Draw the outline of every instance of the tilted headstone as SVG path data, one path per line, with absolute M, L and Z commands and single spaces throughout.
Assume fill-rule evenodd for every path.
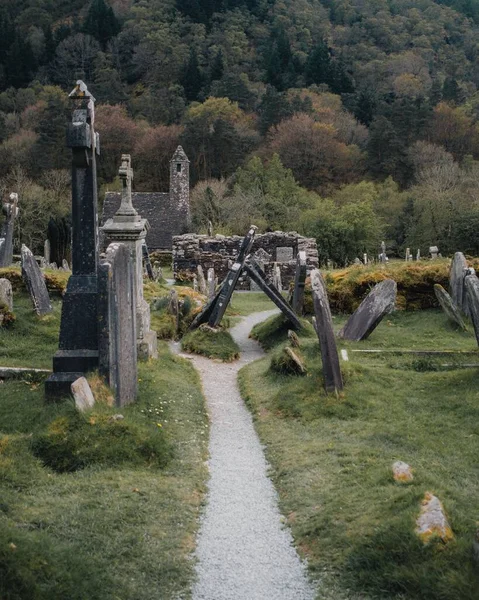
M 19 211 L 17 206 L 18 200 L 18 194 L 12 193 L 9 198 L 10 201 L 3 204 L 2 211 L 5 217 L 0 234 L 0 268 L 10 266 L 13 261 L 13 243 L 14 223 Z
M 23 244 L 21 250 L 22 278 L 29 292 L 35 311 L 39 315 L 43 315 L 47 314 L 53 310 L 51 304 L 44 276 L 35 258 L 30 250 Z
M 435 295 L 442 309 L 450 321 L 451 321 L 457 325 L 463 330 L 467 330 L 466 325 L 461 315 L 461 313 L 457 307 L 454 303 L 451 297 L 446 291 L 440 284 L 435 284 L 434 289 Z
M 10 312 L 14 311 L 13 310 L 13 293 L 12 286 L 9 280 L 1 277 L 0 282 L 0 308 L 3 304 L 3 306 L 7 307 Z
M 121 164 L 119 170 L 119 177 L 122 182 L 122 193 L 120 206 L 113 218 L 107 220 L 102 229 L 105 239 L 110 243 L 121 243 L 126 245 L 130 253 L 132 264 L 136 309 L 137 353 L 140 359 L 147 360 L 158 356 L 156 332 L 151 329 L 150 307 L 144 298 L 143 285 L 143 274 L 142 261 L 144 251 L 146 265 L 151 271 L 151 279 L 155 279 L 155 273 L 152 268 L 147 249 L 144 243 L 149 227 L 148 221 L 140 216 L 132 204 L 132 183 L 134 174 L 131 162 L 131 156 L 124 153 L 121 157 Z M 160 275 L 157 270 L 156 279 Z
M 214 296 L 215 294 L 216 285 L 215 278 L 215 273 L 214 268 L 209 268 L 207 274 L 208 297 L 210 301 Z
M 466 276 L 465 281 L 465 285 L 470 313 L 471 319 L 473 323 L 476 339 L 479 346 L 479 279 L 475 273 L 471 273 Z
M 81 412 L 83 412 L 93 407 L 95 403 L 95 400 L 92 391 L 88 382 L 85 377 L 81 377 L 71 384 L 71 392 L 75 403 L 75 407 Z
M 456 252 L 450 268 L 449 281 L 449 293 L 455 305 L 467 315 L 469 314 L 467 298 L 465 291 L 465 278 L 468 267 L 467 260 L 462 252 Z
M 76 86 L 69 97 L 73 104 L 72 119 L 67 131 L 67 144 L 72 150 L 72 270 L 63 299 L 59 344 L 59 349 L 53 359 L 53 374 L 46 380 L 45 389 L 47 396 L 69 396 L 71 384 L 84 373 L 98 367 L 98 284 L 97 280 L 98 262 L 98 238 L 96 156 L 99 152 L 99 136 L 94 130 L 94 98 L 82 81 L 78 81 Z
M 293 249 L 292 247 L 277 247 L 276 250 L 276 262 L 288 262 L 294 260 L 294 256 Z
M 306 259 L 306 251 L 299 251 L 297 255 L 297 260 L 293 294 L 292 307 L 296 314 L 301 315 L 303 314 L 304 297 L 304 292 L 307 268 Z
M 51 247 L 49 239 L 46 239 L 44 243 L 44 259 L 46 264 L 49 265 L 51 261 Z
M 389 279 L 379 283 L 373 288 L 347 322 L 337 336 L 341 338 L 354 341 L 358 341 L 366 339 L 379 324 L 385 315 L 391 312 L 395 306 L 397 291 L 397 286 L 395 281 Z
M 313 323 L 319 339 L 323 370 L 324 384 L 326 392 L 337 392 L 343 389 L 343 383 L 338 354 L 333 328 L 332 318 L 325 284 L 319 269 L 314 269 L 311 273 L 311 283 L 313 302 L 315 315 Z
M 116 405 L 123 406 L 134 401 L 137 395 L 137 355 L 136 310 L 134 277 L 130 252 L 126 244 L 112 243 L 108 247 L 104 258 L 100 261 L 98 282 L 99 292 L 99 371 L 113 391 Z
M 206 283 L 203 270 L 201 265 L 197 265 L 198 281 L 198 288 L 200 293 L 206 296 L 208 292 Z

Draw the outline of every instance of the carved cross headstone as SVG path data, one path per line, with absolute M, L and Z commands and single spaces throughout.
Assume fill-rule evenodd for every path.
M 349 340 L 358 341 L 366 339 L 379 324 L 386 314 L 390 313 L 394 308 L 396 300 L 397 288 L 396 282 L 390 279 L 388 279 L 377 284 L 369 293 L 338 334 L 338 337 Z
M 319 339 L 323 370 L 324 384 L 326 392 L 337 392 L 343 389 L 343 383 L 335 338 L 333 328 L 332 318 L 325 283 L 319 270 L 315 269 L 311 273 L 311 284 L 315 316 L 313 323 Z
M 12 193 L 9 198 L 10 202 L 4 203 L 2 209 L 5 218 L 0 235 L 0 268 L 10 266 L 13 261 L 13 236 L 15 219 L 18 215 L 18 194 Z
M 31 251 L 24 245 L 22 245 L 21 252 L 22 277 L 29 292 L 36 313 L 41 316 L 49 313 L 53 310 L 51 304 L 44 276 L 38 264 Z

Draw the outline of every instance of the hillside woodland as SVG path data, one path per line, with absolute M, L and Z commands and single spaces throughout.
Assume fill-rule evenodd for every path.
M 294 229 L 317 238 L 322 258 L 342 265 L 364 252 L 377 254 L 380 241 L 386 238 L 389 254 L 402 254 L 407 246 L 425 253 L 430 245 L 438 245 L 444 255 L 459 249 L 472 254 L 479 252 L 476 230 L 479 224 L 479 0 L 216 0 L 49 0 L 3 0 L 0 11 L 0 194 L 15 190 L 20 194 L 22 211 L 15 240 L 40 249 L 50 219 L 69 218 L 69 151 L 65 147 L 65 130 L 69 117 L 67 94 L 79 77 L 85 81 L 97 99 L 96 126 L 102 137 L 98 177 L 103 190 L 118 187 L 116 176 L 121 153 L 132 153 L 136 191 L 168 189 L 169 158 L 180 142 L 191 160 L 193 224 L 200 232 L 211 219 L 216 231 L 242 233 L 251 221 L 264 229 Z

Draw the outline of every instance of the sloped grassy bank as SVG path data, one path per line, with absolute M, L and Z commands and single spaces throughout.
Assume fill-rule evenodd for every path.
M 318 343 L 313 337 L 301 339 L 301 352 L 308 369 L 307 377 L 279 375 L 270 369 L 271 355 L 242 369 L 239 376 L 241 391 L 252 411 L 261 440 L 265 444 L 280 502 L 301 553 L 307 557 L 313 575 L 330 584 L 323 586 L 324 598 L 369 597 L 386 599 L 473 600 L 479 588 L 479 575 L 473 559 L 472 543 L 479 513 L 478 453 L 479 449 L 479 396 L 476 370 L 438 371 L 418 368 L 413 357 L 357 355 L 351 351 L 356 348 L 451 349 L 475 350 L 474 334 L 455 331 L 438 310 L 403 313 L 391 314 L 365 343 L 341 343 L 349 352 L 350 361 L 342 364 L 346 386 L 341 397 L 327 396 L 323 391 Z M 421 501 L 426 490 L 436 494 L 443 502 L 456 538 L 446 546 L 438 540 L 425 548 L 413 532 Z M 286 332 L 275 336 L 273 331 L 274 317 L 254 329 L 254 336 L 266 346 L 277 349 L 286 343 Z M 414 481 L 406 486 L 393 481 L 391 466 L 396 460 L 406 461 L 414 467 Z M 340 328 L 343 318 L 335 317 L 336 327 Z M 335 591 L 328 595 L 331 585 Z
M 208 425 L 198 376 L 188 361 L 172 356 L 164 343 L 160 343 L 158 360 L 139 364 L 139 396 L 137 402 L 121 409 L 109 405 L 108 389 L 100 394 L 102 401 L 84 415 L 78 415 L 70 402 L 49 405 L 43 402 L 43 381 L 6 381 L 0 384 L 0 597 L 4 600 L 24 600 L 30 598 L 45 600 L 88 600 L 111 598 L 126 600 L 154 600 L 188 596 L 193 574 L 191 555 L 207 473 L 204 465 L 207 449 Z M 50 367 L 58 330 L 60 301 L 52 314 L 39 320 L 28 306 L 28 299 L 17 293 L 15 303 L 18 319 L 13 328 L 0 331 L 0 364 Z

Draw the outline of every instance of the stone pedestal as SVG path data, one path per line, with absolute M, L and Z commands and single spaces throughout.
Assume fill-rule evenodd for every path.
M 119 209 L 113 218 L 108 220 L 101 229 L 108 243 L 121 243 L 128 247 L 132 262 L 134 286 L 134 296 L 136 300 L 136 315 L 137 349 L 138 358 L 142 360 L 158 357 L 156 332 L 150 329 L 150 308 L 143 295 L 143 282 L 142 249 L 149 225 L 147 220 L 138 215 L 131 202 L 131 182 L 133 178 L 130 155 L 122 155 L 122 164 L 119 171 L 120 177 L 123 181 L 122 201 Z

